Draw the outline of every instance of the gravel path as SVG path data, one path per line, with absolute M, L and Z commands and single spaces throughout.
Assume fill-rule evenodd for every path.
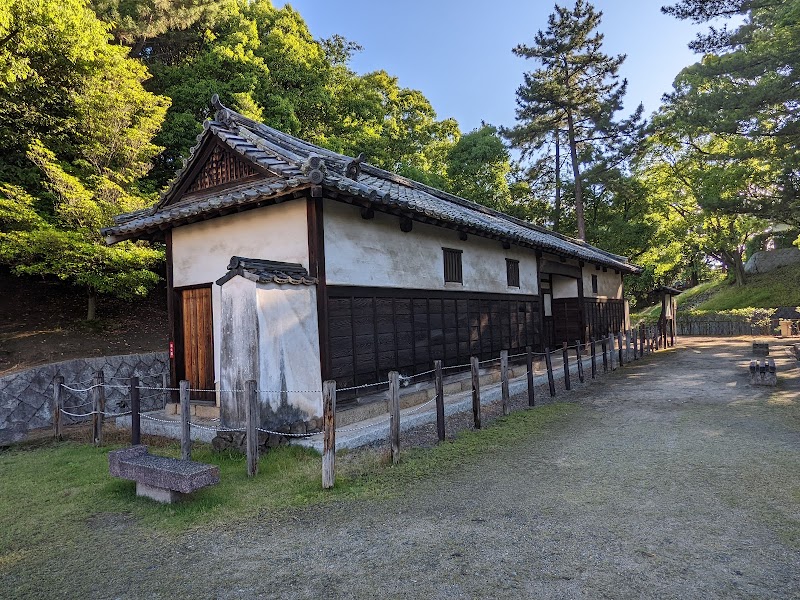
M 85 550 L 119 539 L 113 560 L 102 568 L 91 597 L 323 598 L 798 598 L 800 592 L 800 369 L 786 357 L 778 357 L 781 382 L 778 388 L 750 388 L 746 372 L 748 340 L 682 339 L 682 348 L 637 362 L 563 397 L 579 404 L 578 411 L 532 438 L 466 461 L 450 474 L 417 482 L 390 500 L 341 502 L 262 519 L 237 529 L 192 531 L 175 539 L 115 523 L 97 527 Z M 57 564 L 54 572 L 41 575 L 45 589 L 49 577 L 65 580 Z M 422 428 L 410 435 L 435 436 Z M 449 425 L 455 430 L 458 416 Z

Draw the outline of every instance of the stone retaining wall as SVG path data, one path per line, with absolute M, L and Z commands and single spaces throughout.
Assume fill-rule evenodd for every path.
M 163 374 L 169 371 L 169 360 L 166 352 L 81 359 L 53 363 L 0 377 L 0 445 L 23 440 L 30 430 L 52 426 L 53 379 L 59 375 L 63 376 L 65 385 L 80 390 L 91 386 L 95 372 L 103 370 L 106 385 L 106 412 L 124 412 L 128 406 L 127 377 L 138 375 L 142 386 L 163 387 Z M 91 410 L 91 397 L 89 392 L 63 390 L 64 409 L 70 412 L 83 413 Z M 141 390 L 141 407 L 142 411 L 159 409 L 166 401 L 164 392 Z M 83 420 L 79 418 L 74 419 L 65 416 L 63 421 L 67 424 Z

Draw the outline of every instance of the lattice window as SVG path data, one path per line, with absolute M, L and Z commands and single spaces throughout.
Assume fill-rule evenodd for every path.
M 514 259 L 510 259 L 506 258 L 507 278 L 507 283 L 508 287 L 520 287 L 519 261 Z
M 462 250 L 443 248 L 444 270 L 444 281 L 447 282 L 463 283 L 462 268 Z
M 212 152 L 209 158 L 192 184 L 186 192 L 192 192 L 206 189 L 235 181 L 259 174 L 252 166 L 234 154 L 216 146 Z

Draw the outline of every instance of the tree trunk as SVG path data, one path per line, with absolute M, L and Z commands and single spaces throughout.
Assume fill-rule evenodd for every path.
M 87 314 L 87 320 L 90 321 L 94 320 L 96 315 L 96 299 L 97 297 L 95 292 L 90 289 L 88 293 Z
M 582 240 L 586 240 L 584 211 L 582 193 L 582 186 L 578 161 L 577 151 L 577 147 L 575 139 L 574 125 L 572 113 L 568 111 L 567 118 L 569 142 L 574 180 L 575 192 L 575 210 L 578 234 L 578 238 Z
M 560 230 L 561 208 L 561 190 L 560 167 L 560 130 L 556 129 L 555 136 L 555 175 L 556 181 L 554 214 L 553 221 L 553 230 L 557 232 Z
M 722 254 L 723 261 L 728 269 L 733 272 L 734 278 L 734 282 L 736 286 L 743 286 L 746 282 L 746 276 L 742 259 L 741 253 L 724 251 Z

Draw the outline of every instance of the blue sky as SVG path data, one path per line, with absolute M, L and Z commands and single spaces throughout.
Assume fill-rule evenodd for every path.
M 364 47 L 350 65 L 359 73 L 382 69 L 397 77 L 401 86 L 420 90 L 432 103 L 439 118 L 455 117 L 464 133 L 478 127 L 481 120 L 497 125 L 514 125 L 515 91 L 522 81 L 522 73 L 533 68 L 533 63 L 512 55 L 511 48 L 522 42 L 531 44 L 536 30 L 545 28 L 554 3 L 540 0 L 495 0 L 491 2 L 444 0 L 291 0 L 290 4 L 302 15 L 314 37 L 319 38 L 338 33 Z M 629 112 L 640 102 L 644 103 L 646 115 L 657 108 L 662 94 L 670 90 L 673 79 L 682 68 L 700 59 L 686 47 L 697 32 L 706 29 L 661 14 L 660 7 L 667 2 L 663 0 L 595 0 L 594 6 L 604 14 L 600 30 L 605 34 L 604 49 L 609 54 L 628 54 L 620 74 L 629 80 L 625 111 Z M 561 4 L 572 4 L 573 0 L 561 0 Z

